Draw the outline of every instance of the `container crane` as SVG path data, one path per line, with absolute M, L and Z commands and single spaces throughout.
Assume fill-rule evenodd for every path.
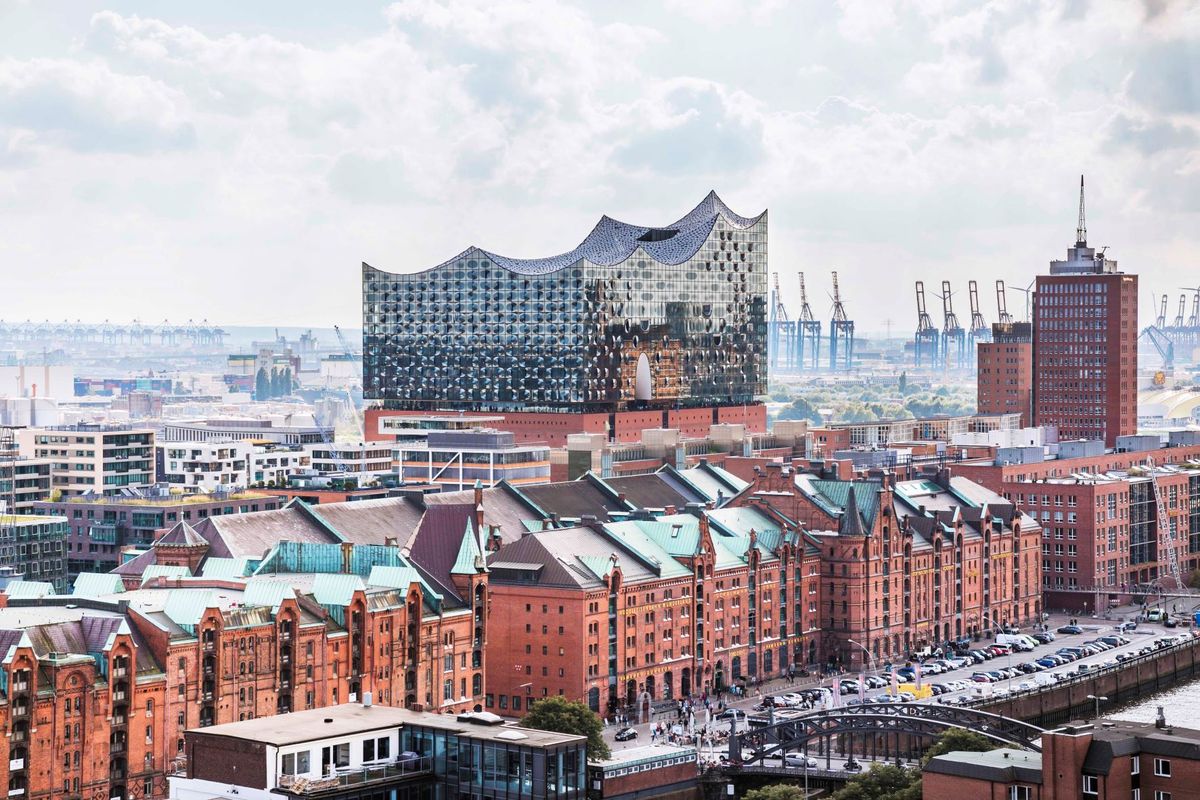
M 848 318 L 841 298 L 836 270 L 832 274 L 832 314 L 830 324 L 830 370 L 850 370 L 853 362 L 854 336 L 855 326 L 854 321 Z
M 991 331 L 983 317 L 980 308 L 977 283 L 975 280 L 969 280 L 969 302 L 971 311 L 970 338 L 972 342 L 991 341 Z M 975 347 L 971 347 L 968 357 L 973 359 Z
M 915 282 L 918 318 L 918 325 L 915 336 L 915 357 L 916 365 L 920 366 L 927 361 L 931 365 L 937 362 L 939 351 L 939 335 L 937 330 L 933 325 L 931 318 L 927 311 L 926 306 L 924 287 L 922 281 Z
M 1005 285 L 1003 280 L 996 280 L 996 291 L 998 315 L 998 322 L 1007 325 L 1013 322 L 1011 315 L 1007 310 L 1006 295 Z
M 966 335 L 953 309 L 951 288 L 949 280 L 943 280 L 942 285 L 942 300 L 944 319 L 942 334 L 942 351 L 945 358 L 945 366 L 950 367 L 951 352 L 952 346 L 955 351 L 955 367 L 962 367 L 966 365 Z
M 770 311 L 768 323 L 769 338 L 768 343 L 769 365 L 772 370 L 790 370 L 797 367 L 795 354 L 796 340 L 796 323 L 791 321 L 782 301 L 778 273 L 772 273 L 773 280 Z
M 803 272 L 799 272 L 800 301 L 801 305 L 799 318 L 797 324 L 797 333 L 798 341 L 797 345 L 798 367 L 803 369 L 807 363 L 814 370 L 819 369 L 819 353 L 821 337 L 821 323 L 815 318 L 807 298 L 805 278 Z
M 1166 320 L 1168 297 L 1165 293 L 1161 296 L 1161 302 L 1155 322 L 1155 327 L 1162 329 L 1166 329 Z

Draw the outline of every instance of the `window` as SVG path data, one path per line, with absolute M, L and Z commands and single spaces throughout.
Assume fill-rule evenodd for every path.
M 1131 759 L 1131 775 L 1136 775 L 1140 774 L 1140 760 L 1138 756 L 1133 756 Z
M 1168 759 L 1156 758 L 1154 760 L 1154 774 L 1158 777 L 1171 777 L 1171 764 Z
M 365 762 L 373 761 L 376 757 L 375 752 L 375 740 L 371 739 L 367 739 L 362 742 L 362 760 Z
M 304 774 L 309 771 L 310 755 L 308 751 L 304 751 L 297 753 L 284 755 L 282 759 L 282 773 L 289 775 Z
M 1030 787 L 1024 786 L 1014 786 L 1009 788 L 1009 800 L 1032 800 L 1032 791 Z
M 1098 793 L 1098 781 L 1096 776 L 1084 775 L 1082 778 L 1082 792 L 1085 794 L 1090 794 L 1094 795 Z
M 1154 794 L 1154 800 L 1172 800 L 1172 796 L 1171 792 L 1156 790 Z

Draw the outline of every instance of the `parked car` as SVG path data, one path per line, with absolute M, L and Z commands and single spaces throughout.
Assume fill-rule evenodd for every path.
M 1074 635 L 1082 634 L 1083 632 L 1082 627 L 1075 625 L 1066 625 L 1058 628 L 1057 632 L 1061 634 Z
M 614 736 L 614 740 L 621 742 L 633 740 L 638 737 L 638 731 L 632 727 L 625 727 L 618 731 Z
M 1046 630 L 1045 632 L 1039 632 L 1032 634 L 1033 638 L 1044 644 L 1049 643 L 1055 640 L 1055 634 Z

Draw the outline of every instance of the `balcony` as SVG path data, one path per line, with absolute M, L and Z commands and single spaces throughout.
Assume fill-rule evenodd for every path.
M 364 787 L 402 780 L 427 776 L 432 770 L 432 758 L 422 757 L 391 763 L 343 771 L 337 774 L 322 778 L 309 778 L 298 776 L 280 775 L 278 789 L 288 795 L 313 796 L 338 793 L 348 787 Z

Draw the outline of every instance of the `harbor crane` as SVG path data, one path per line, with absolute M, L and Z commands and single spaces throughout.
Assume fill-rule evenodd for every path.
M 924 286 L 922 281 L 916 281 L 915 285 L 918 317 L 918 324 L 915 336 L 915 360 L 917 367 L 927 363 L 933 366 L 937 361 L 940 350 L 938 330 L 934 327 L 926 306 Z
M 840 294 L 837 272 L 832 271 L 832 314 L 830 324 L 830 370 L 851 370 L 853 358 L 855 323 L 847 316 Z

